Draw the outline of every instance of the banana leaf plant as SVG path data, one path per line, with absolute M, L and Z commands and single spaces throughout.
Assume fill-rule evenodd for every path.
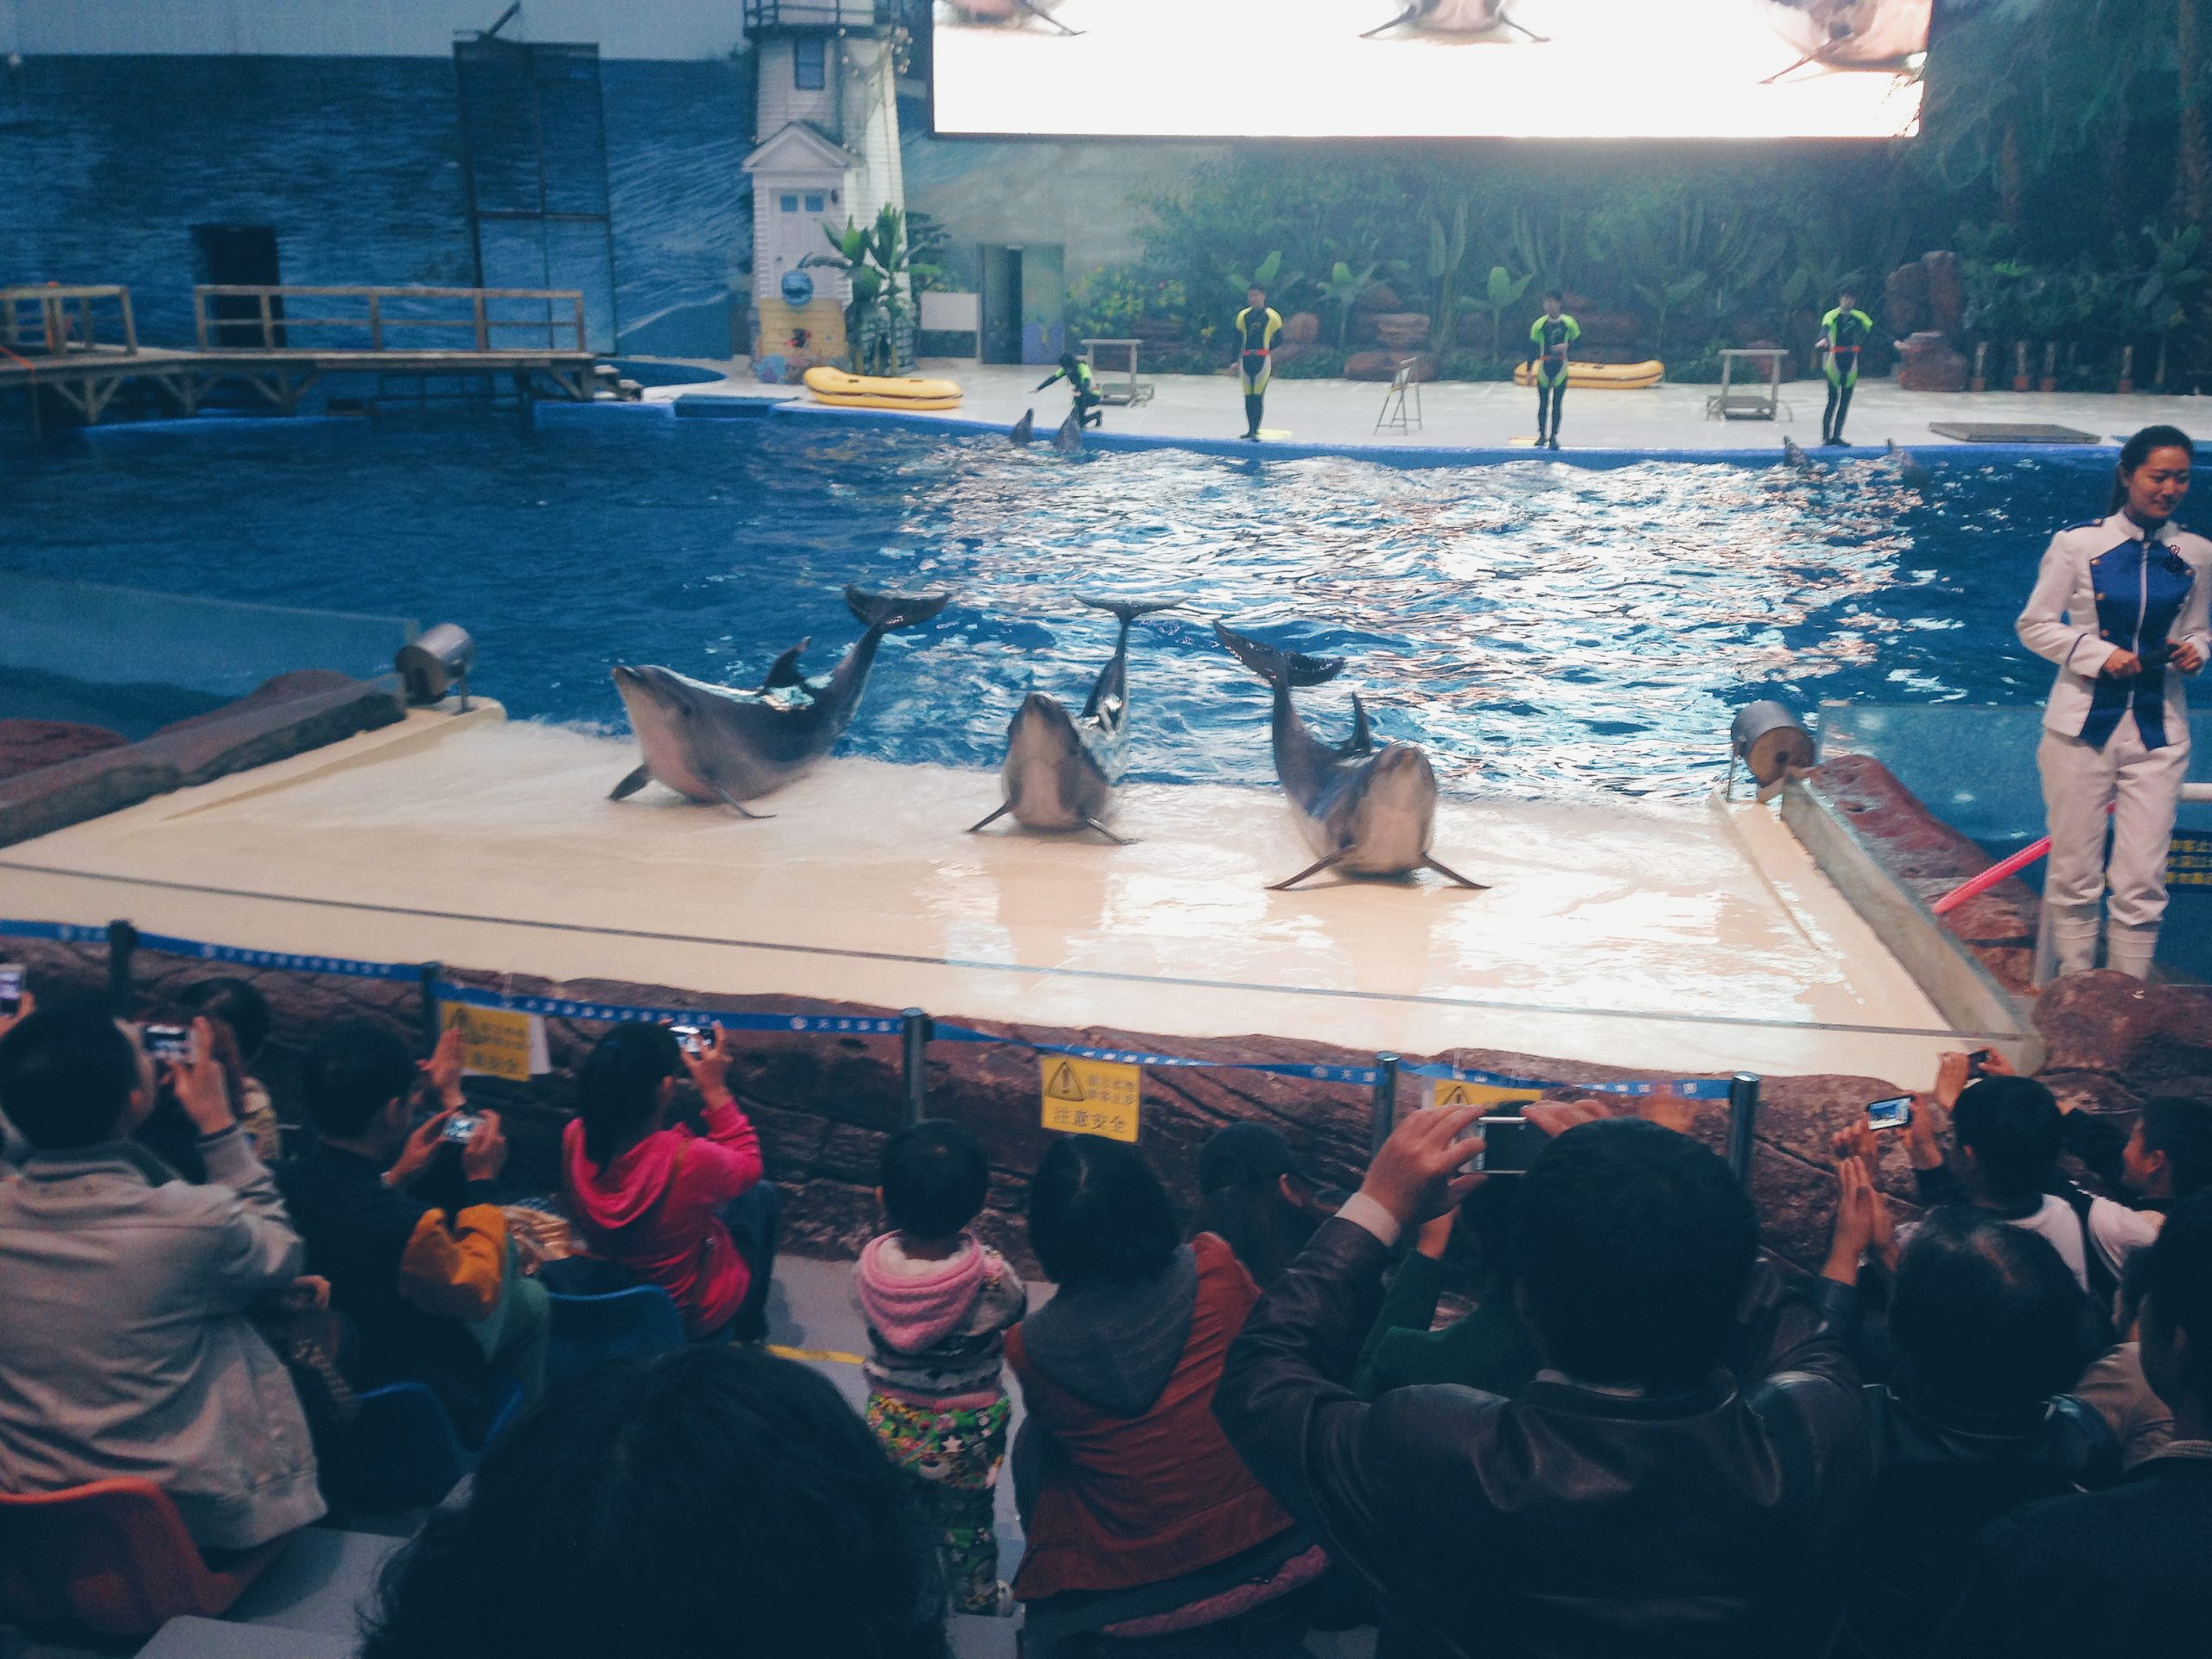
M 909 270 L 903 213 L 897 207 L 886 204 L 872 226 L 861 226 L 849 219 L 842 232 L 823 227 L 833 253 L 808 255 L 800 264 L 840 270 L 849 287 L 845 312 L 847 342 L 855 372 L 893 376 L 902 368 L 903 322 L 910 314 L 905 279 Z

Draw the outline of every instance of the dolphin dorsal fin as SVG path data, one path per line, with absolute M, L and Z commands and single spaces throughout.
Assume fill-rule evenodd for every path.
M 798 666 L 801 657 L 810 643 L 810 635 L 779 655 L 771 666 L 759 689 L 765 693 L 785 687 L 800 687 L 804 685 L 804 677 Z
M 1354 714 L 1353 729 L 1350 740 L 1340 748 L 1339 753 L 1346 755 L 1371 753 L 1375 748 L 1370 720 L 1363 700 L 1357 692 L 1351 697 Z

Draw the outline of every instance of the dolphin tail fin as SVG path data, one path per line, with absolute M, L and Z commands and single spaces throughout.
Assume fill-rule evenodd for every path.
M 1146 615 L 1178 607 L 1184 601 L 1175 599 L 1156 600 L 1122 600 L 1077 595 L 1078 602 L 1085 607 L 1111 613 L 1125 624 Z
M 811 642 L 810 637 L 803 639 L 778 657 L 766 673 L 760 690 L 765 692 L 784 687 L 804 684 L 804 677 L 798 665 L 801 656 Z
M 1024 414 L 1013 426 L 1009 434 L 1009 441 L 1014 445 L 1026 445 L 1033 441 L 1034 410 L 1027 409 Z
M 639 791 L 652 780 L 649 765 L 641 764 L 620 781 L 610 792 L 608 799 L 619 801 L 626 798 Z
M 1276 687 L 1308 686 L 1325 683 L 1337 677 L 1344 665 L 1342 658 L 1319 658 L 1288 652 L 1235 631 L 1217 621 L 1215 633 L 1224 647 L 1261 677 Z
M 1351 738 L 1338 749 L 1340 754 L 1350 755 L 1372 753 L 1375 747 L 1370 719 L 1363 699 L 1355 692 L 1352 696 L 1354 722 Z
M 856 619 L 870 628 L 887 630 L 912 626 L 936 616 L 949 601 L 950 594 L 936 594 L 906 596 L 871 593 L 849 585 L 845 591 L 846 602 Z

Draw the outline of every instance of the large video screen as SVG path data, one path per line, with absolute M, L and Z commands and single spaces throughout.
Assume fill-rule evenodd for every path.
M 935 128 L 942 134 L 1181 137 L 1892 138 L 1917 132 L 1932 0 L 935 0 L 932 54 Z

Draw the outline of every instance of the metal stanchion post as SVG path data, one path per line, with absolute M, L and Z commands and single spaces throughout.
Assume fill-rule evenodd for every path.
M 138 944 L 138 931 L 130 921 L 118 918 L 111 921 L 107 928 L 107 994 L 111 1014 L 117 1018 L 128 1020 L 135 1016 L 136 1007 L 133 984 L 133 958 Z
M 422 1041 L 427 1052 L 435 1048 L 442 1035 L 440 1012 L 436 987 L 442 976 L 442 966 L 437 963 L 424 963 L 418 965 L 417 973 L 420 998 L 418 1015 Z
M 925 1050 L 934 1029 L 930 1017 L 922 1009 L 911 1007 L 902 1011 L 902 1077 L 903 1092 L 902 1126 L 912 1127 L 927 1117 Z
M 1397 1053 L 1384 1052 L 1376 1055 L 1376 1079 L 1374 1086 L 1370 1131 L 1370 1158 L 1377 1152 L 1391 1133 L 1395 1122 L 1400 1057 Z
M 1751 1184 L 1753 1147 L 1761 1080 L 1758 1074 L 1739 1072 L 1732 1077 L 1729 1091 L 1730 1113 L 1727 1145 L 1727 1161 L 1738 1179 L 1748 1188 Z

